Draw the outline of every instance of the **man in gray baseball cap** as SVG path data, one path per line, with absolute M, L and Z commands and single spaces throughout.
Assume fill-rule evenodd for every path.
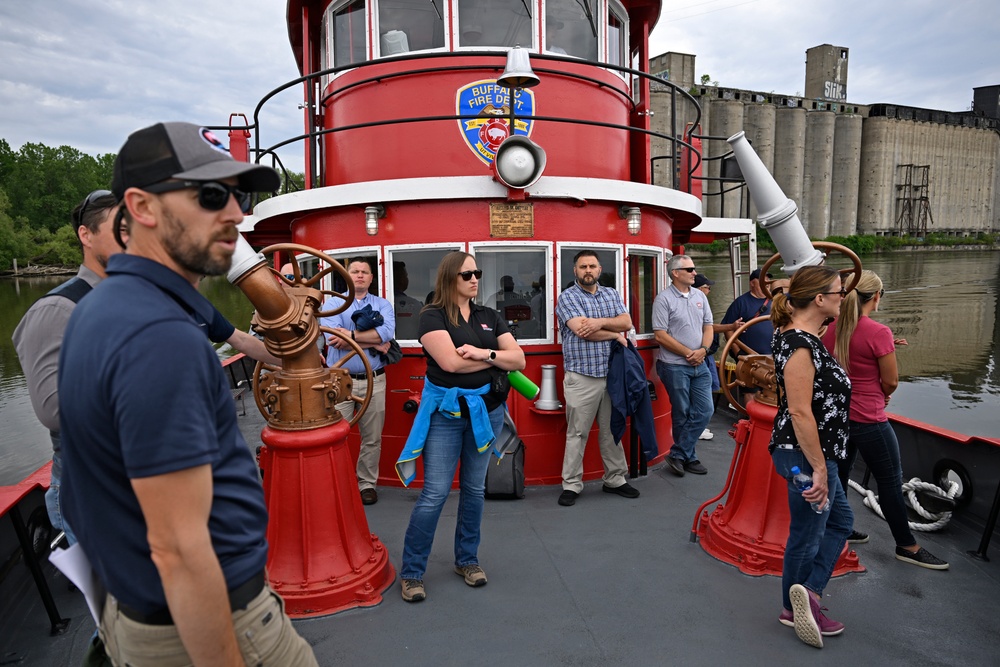
M 112 188 L 129 228 L 128 249 L 108 259 L 107 278 L 73 309 L 59 361 L 60 420 L 63 437 L 65 510 L 79 543 L 107 591 L 98 630 L 114 665 L 220 664 L 317 665 L 311 647 L 296 632 L 265 575 L 267 512 L 255 462 L 236 424 L 236 410 L 221 367 L 201 323 L 211 321 L 214 308 L 195 288 L 201 276 L 225 274 L 231 264 L 247 192 L 277 190 L 279 175 L 268 167 L 234 161 L 210 131 L 187 123 L 162 123 L 132 133 L 116 158 Z

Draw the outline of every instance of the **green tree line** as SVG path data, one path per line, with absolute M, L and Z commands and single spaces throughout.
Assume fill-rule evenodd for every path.
M 28 142 L 15 152 L 6 140 L 0 139 L 0 271 L 12 270 L 15 258 L 21 268 L 29 264 L 48 265 L 77 265 L 82 259 L 75 232 L 70 222 L 70 212 L 91 190 L 110 187 L 115 155 L 110 153 L 94 157 L 69 146 L 52 147 Z
M 28 142 L 15 152 L 6 140 L 0 138 L 0 273 L 12 271 L 15 260 L 21 269 L 30 265 L 53 266 L 76 266 L 82 261 L 81 251 L 71 219 L 71 212 L 91 191 L 98 189 L 110 189 L 112 179 L 115 154 L 89 155 L 69 146 L 52 147 Z M 283 181 L 282 192 L 302 189 L 303 174 L 291 173 Z

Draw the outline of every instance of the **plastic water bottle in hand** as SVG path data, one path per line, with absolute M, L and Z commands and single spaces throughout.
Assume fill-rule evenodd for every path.
M 804 492 L 812 487 L 812 481 L 811 477 L 802 472 L 798 466 L 794 466 L 790 469 L 793 475 L 793 483 L 798 491 Z M 826 512 L 831 507 L 831 499 L 828 494 L 825 505 L 821 506 L 816 502 L 809 503 L 811 507 L 818 515 Z

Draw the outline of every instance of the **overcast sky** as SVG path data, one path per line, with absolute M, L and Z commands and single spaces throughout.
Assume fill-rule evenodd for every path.
M 90 154 L 116 152 L 130 131 L 163 120 L 186 120 L 207 125 L 226 125 L 230 112 L 251 115 L 258 100 L 270 90 L 298 76 L 287 38 L 284 0 L 202 0 L 3 0 L 0 4 L 0 136 L 16 149 L 26 142 L 71 146 Z M 1000 58 L 997 47 L 1000 24 L 1000 3 L 995 0 L 843 0 L 834 3 L 811 0 L 684 0 L 666 4 L 651 38 L 651 54 L 673 51 L 695 54 L 697 77 L 706 74 L 723 86 L 795 95 L 803 93 L 805 49 L 826 43 L 849 48 L 848 100 L 861 105 L 882 102 L 952 111 L 969 109 L 973 87 L 1000 84 Z M 262 142 L 275 141 L 301 131 L 298 89 L 265 107 Z M 293 150 L 285 159 L 301 164 L 300 150 Z

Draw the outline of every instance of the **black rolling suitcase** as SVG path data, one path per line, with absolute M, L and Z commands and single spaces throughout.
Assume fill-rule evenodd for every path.
M 498 460 L 491 452 L 487 471 L 485 487 L 485 497 L 491 499 L 519 499 L 524 497 L 525 476 L 524 471 L 524 443 L 517 435 L 516 428 L 509 414 L 505 412 L 504 425 L 498 438 L 499 442 L 499 450 L 505 452 L 503 458 Z

